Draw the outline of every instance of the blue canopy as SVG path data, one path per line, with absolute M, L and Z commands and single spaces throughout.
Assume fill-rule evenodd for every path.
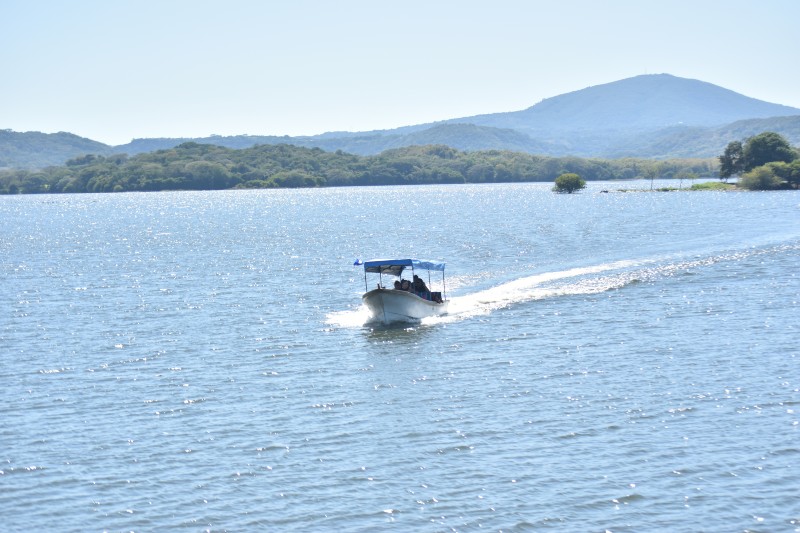
M 434 262 L 425 260 L 411 259 L 383 259 L 367 261 L 363 263 L 365 272 L 373 273 L 390 274 L 396 276 L 400 276 L 406 267 L 410 267 L 413 269 L 419 269 L 445 272 L 445 263 Z

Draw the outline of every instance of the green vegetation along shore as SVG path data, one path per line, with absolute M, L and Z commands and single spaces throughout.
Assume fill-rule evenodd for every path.
M 416 146 L 386 151 L 376 156 L 359 156 L 338 151 L 326 152 L 318 148 L 305 148 L 288 145 L 261 145 L 244 149 L 234 149 L 198 143 L 186 143 L 173 148 L 129 157 L 125 155 L 87 155 L 70 160 L 63 166 L 55 166 L 40 170 L 9 170 L 0 172 L 0 194 L 63 193 L 186 190 L 217 190 L 235 188 L 268 188 L 452 183 L 550 182 L 563 173 L 576 173 L 586 180 L 616 180 L 659 177 L 692 179 L 716 177 L 717 161 L 709 159 L 696 159 L 661 161 L 638 159 L 601 160 L 570 157 L 545 157 L 516 152 L 495 150 L 466 152 L 441 145 Z

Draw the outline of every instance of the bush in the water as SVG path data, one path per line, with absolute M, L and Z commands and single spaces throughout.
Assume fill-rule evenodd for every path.
M 586 182 L 578 175 L 574 173 L 565 173 L 557 177 L 553 189 L 554 192 L 563 193 L 568 193 L 570 194 L 578 190 L 584 189 L 586 186 Z

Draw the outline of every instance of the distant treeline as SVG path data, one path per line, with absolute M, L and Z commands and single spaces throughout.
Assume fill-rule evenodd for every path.
M 497 150 L 464 152 L 442 145 L 415 146 L 386 151 L 376 156 L 357 156 L 340 151 L 326 152 L 318 148 L 305 148 L 288 145 L 261 145 L 245 149 L 235 149 L 189 142 L 173 148 L 129 157 L 125 155 L 86 155 L 68 161 L 66 165 L 37 170 L 9 170 L 0 172 L 0 194 L 34 193 L 67 193 L 180 190 L 215 190 L 235 188 L 267 188 L 378 185 L 554 181 L 561 173 L 576 173 L 586 180 L 609 180 L 647 178 L 684 178 L 711 177 L 716 171 L 716 162 L 711 160 L 681 160 L 663 161 L 632 159 L 599 160 L 570 157 L 543 157 L 523 153 Z

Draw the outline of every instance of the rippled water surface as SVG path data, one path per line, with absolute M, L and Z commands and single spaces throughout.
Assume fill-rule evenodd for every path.
M 576 195 L 554 195 L 542 184 L 180 193 L 0 197 L 0 513 L 3 531 L 446 531 L 800 531 L 800 193 L 623 193 L 602 182 Z M 446 260 L 450 316 L 383 329 L 365 325 L 360 303 L 365 278 L 353 260 L 395 256 Z

